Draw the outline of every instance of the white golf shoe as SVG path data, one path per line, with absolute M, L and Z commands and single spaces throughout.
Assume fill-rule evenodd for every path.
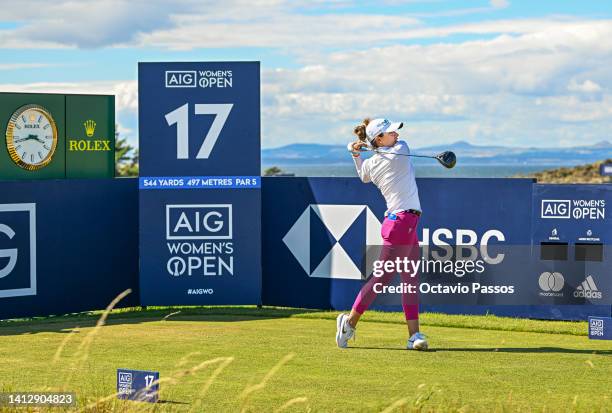
M 427 350 L 428 348 L 428 343 L 426 337 L 422 333 L 418 332 L 417 332 L 410 337 L 407 344 L 407 349 L 422 350 Z
M 348 321 L 349 315 L 342 312 L 337 318 L 337 325 L 336 342 L 339 348 L 348 348 L 348 340 L 353 337 L 355 332 L 355 328 L 351 327 Z

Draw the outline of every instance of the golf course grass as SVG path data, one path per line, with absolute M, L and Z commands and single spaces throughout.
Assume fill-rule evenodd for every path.
M 402 313 L 369 312 L 364 315 L 349 349 L 341 350 L 334 345 L 336 313 L 309 310 L 243 307 L 114 309 L 103 326 L 95 327 L 102 312 L 50 318 L 0 322 L 1 391 L 75 391 L 78 399 L 77 410 L 102 412 L 109 411 L 204 411 L 297 412 L 424 411 L 498 412 L 519 411 L 550 412 L 574 411 L 597 412 L 612 411 L 612 342 L 588 340 L 586 322 L 555 322 L 480 316 L 422 315 L 422 331 L 429 336 L 431 352 L 404 351 L 407 335 Z M 151 404 L 119 401 L 114 397 L 117 367 L 160 371 L 161 403 Z

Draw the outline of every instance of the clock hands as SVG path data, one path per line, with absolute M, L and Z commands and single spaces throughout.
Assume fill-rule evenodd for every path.
M 45 142 L 39 138 L 37 137 L 39 136 L 31 134 L 26 137 L 18 139 L 15 140 L 15 143 L 24 142 L 22 141 L 31 140 L 35 140 L 39 142 L 44 144 Z
M 37 135 L 33 135 L 31 134 L 26 137 L 18 139 L 15 140 L 16 143 L 28 140 L 37 139 Z

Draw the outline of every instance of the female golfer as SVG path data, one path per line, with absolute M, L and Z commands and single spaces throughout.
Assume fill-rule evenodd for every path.
M 404 123 L 393 123 L 386 119 L 367 120 L 355 127 L 354 132 L 360 140 L 348 144 L 347 148 L 352 154 L 359 177 L 364 183 L 373 182 L 381 192 L 386 202 L 387 209 L 381 231 L 383 245 L 379 261 L 386 262 L 407 257 L 412 260 L 418 260 L 420 256 L 418 243 L 417 228 L 421 211 L 414 170 L 410 157 L 396 154 L 410 154 L 406 142 L 398 140 L 398 131 Z M 336 343 L 341 348 L 347 348 L 348 340 L 354 335 L 356 326 L 360 318 L 373 301 L 381 285 L 387 285 L 398 271 L 386 271 L 380 276 L 373 276 L 364 285 L 357 296 L 349 314 L 342 313 L 337 318 L 337 326 Z M 425 336 L 419 332 L 418 285 L 418 274 L 412 273 L 400 272 L 403 287 L 402 294 L 402 305 L 409 332 L 407 349 L 424 350 L 429 346 Z M 364 146 L 374 150 L 375 154 L 364 162 L 360 156 L 360 150 Z

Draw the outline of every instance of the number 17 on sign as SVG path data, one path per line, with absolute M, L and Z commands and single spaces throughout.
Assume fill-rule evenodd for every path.
M 208 159 L 218 139 L 222 129 L 225 124 L 234 104 L 195 104 L 195 115 L 216 115 L 212 125 L 204 138 L 195 159 Z M 189 159 L 189 104 L 186 103 L 165 115 L 166 122 L 169 126 L 176 125 L 177 149 L 177 159 Z

